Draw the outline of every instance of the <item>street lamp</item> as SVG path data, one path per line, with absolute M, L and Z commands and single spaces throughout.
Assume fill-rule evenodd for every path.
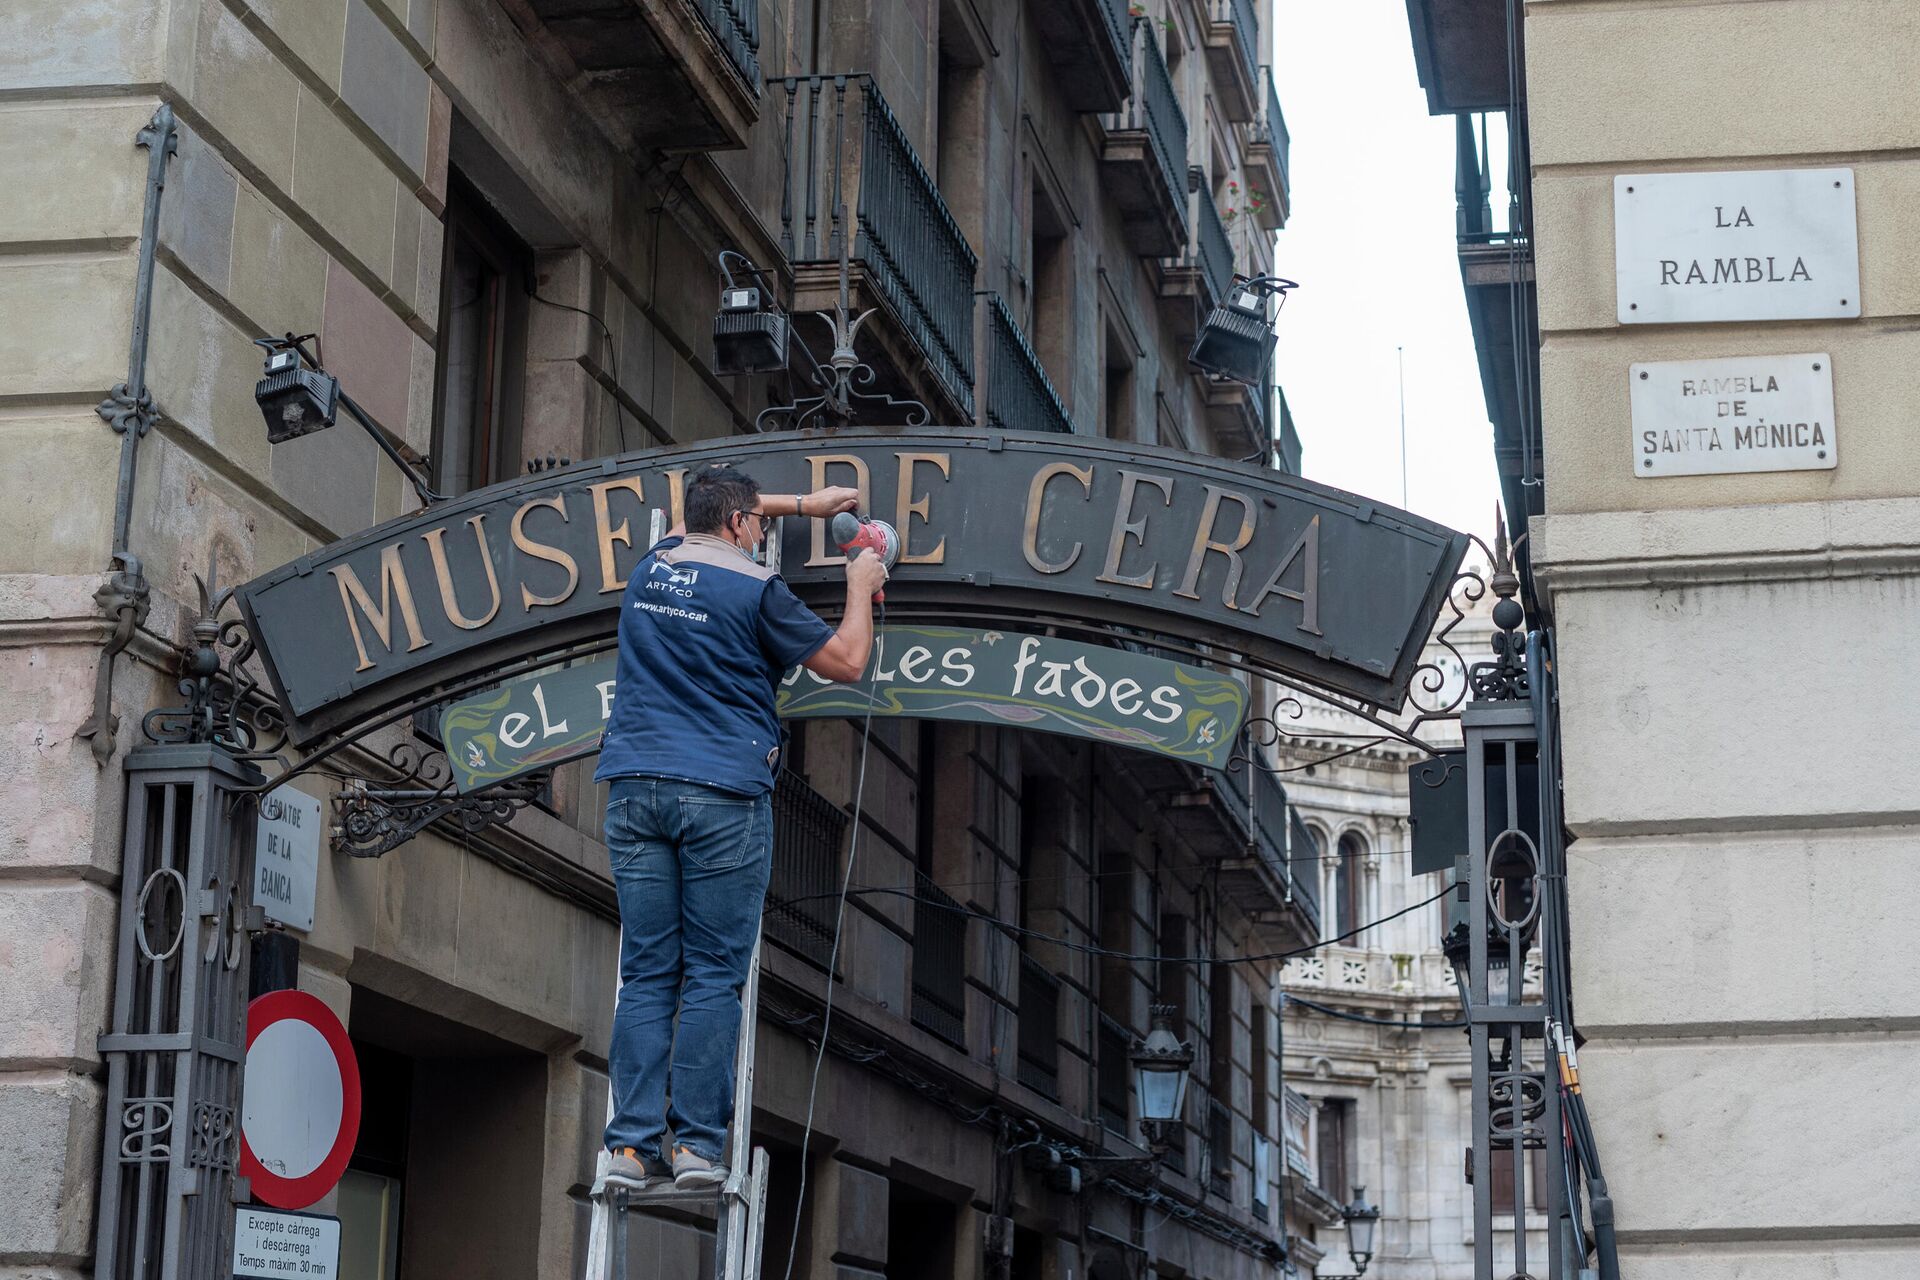
M 1178 1041 L 1170 1025 L 1174 1007 L 1170 1005 L 1155 1005 L 1150 1008 L 1150 1032 L 1144 1040 L 1136 1042 L 1130 1056 L 1135 1071 L 1137 1095 L 1140 1101 L 1142 1131 L 1156 1155 L 1163 1153 L 1170 1144 L 1171 1131 L 1179 1124 L 1184 1113 L 1184 1099 L 1194 1056 L 1191 1043 Z
M 1349 1275 L 1325 1275 L 1316 1273 L 1316 1280 L 1361 1280 L 1374 1253 L 1375 1232 L 1381 1213 L 1379 1207 L 1366 1203 L 1363 1186 L 1355 1186 L 1353 1201 L 1340 1211 L 1348 1232 L 1348 1250 L 1358 1270 Z
M 1189 356 L 1189 363 L 1199 370 L 1253 387 L 1264 381 L 1276 339 L 1271 325 L 1289 290 L 1298 287 L 1295 282 L 1279 277 L 1263 276 L 1234 282 L 1226 301 L 1216 305 L 1201 326 Z M 1280 300 L 1270 314 L 1268 303 L 1276 297 Z
M 1521 994 L 1513 983 L 1509 951 L 1505 939 L 1495 930 L 1490 930 L 1487 944 L 1488 1002 L 1492 1005 L 1518 1004 Z M 1442 951 L 1454 974 L 1463 1012 L 1467 1012 L 1470 988 L 1470 964 L 1471 940 L 1466 923 L 1462 921 L 1454 925 L 1442 942 Z M 1530 942 L 1529 938 L 1523 945 L 1523 958 Z
M 279 338 L 257 338 L 252 341 L 267 352 L 263 374 L 255 389 L 255 399 L 263 414 L 269 443 L 278 444 L 334 426 L 339 408 L 343 408 L 365 430 L 379 448 L 407 475 L 423 506 L 442 500 L 350 396 L 341 389 L 338 378 L 326 372 L 305 349 L 305 342 L 317 336 L 287 334 Z

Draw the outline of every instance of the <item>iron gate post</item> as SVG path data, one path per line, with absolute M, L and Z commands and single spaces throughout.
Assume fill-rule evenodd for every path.
M 216 743 L 146 745 L 129 753 L 114 997 L 110 1029 L 98 1040 L 108 1071 L 95 1269 L 100 1280 L 213 1280 L 230 1274 L 248 982 L 248 940 L 257 800 L 239 790 L 265 781 L 256 766 Z
M 1525 956 L 1539 930 L 1544 895 L 1541 843 L 1558 835 L 1538 830 L 1541 805 L 1523 818 L 1523 787 L 1550 784 L 1538 778 L 1538 741 L 1533 709 L 1528 701 L 1478 701 L 1462 708 L 1462 725 L 1467 761 L 1468 832 L 1467 849 L 1469 984 L 1466 1001 L 1472 1072 L 1472 1180 L 1476 1280 L 1530 1279 L 1527 1232 L 1531 1149 L 1544 1151 L 1547 1277 L 1566 1277 L 1564 1240 L 1557 1224 L 1565 1216 L 1564 1127 L 1545 1003 L 1526 1001 Z M 1492 1159 L 1499 1148 L 1509 1152 L 1512 1171 L 1512 1203 L 1494 1204 Z M 1494 1213 L 1511 1214 L 1512 1230 L 1495 1239 Z M 1489 973 L 1499 967 L 1506 971 L 1505 991 L 1493 992 Z M 1496 902 L 1495 881 L 1508 891 Z

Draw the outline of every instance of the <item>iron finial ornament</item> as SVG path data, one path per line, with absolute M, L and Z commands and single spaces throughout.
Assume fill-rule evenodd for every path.
M 1485 701 L 1519 701 L 1530 696 L 1525 654 L 1525 635 L 1519 631 L 1525 620 L 1525 610 L 1517 599 L 1520 583 L 1513 566 L 1513 549 L 1502 513 L 1496 505 L 1496 528 L 1493 552 L 1493 570 L 1488 585 L 1497 598 L 1491 614 L 1496 630 L 1490 642 L 1496 658 L 1493 662 L 1476 663 L 1469 669 L 1469 681 L 1474 698 Z

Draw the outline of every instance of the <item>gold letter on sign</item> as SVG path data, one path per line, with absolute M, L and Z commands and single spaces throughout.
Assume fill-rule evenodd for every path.
M 617 592 L 623 590 L 624 582 L 616 573 L 613 544 L 617 542 L 632 547 L 632 540 L 628 521 L 624 519 L 616 526 L 611 525 L 608 494 L 612 489 L 630 490 L 636 498 L 645 502 L 641 478 L 635 475 L 589 485 L 595 517 L 602 579 L 601 594 Z
M 497 615 L 501 604 L 501 595 L 484 528 L 484 516 L 474 515 L 466 521 L 473 530 L 490 591 L 491 601 L 487 613 L 476 619 L 469 619 L 460 609 L 451 576 L 444 544 L 445 527 L 435 528 L 422 535 L 427 544 L 437 580 L 443 611 L 448 620 L 461 629 L 474 630 L 483 627 Z
M 1080 468 L 1064 462 L 1052 462 L 1037 470 L 1030 483 L 1024 519 L 1023 550 L 1026 560 L 1035 571 L 1044 574 L 1062 573 L 1072 567 L 1082 550 L 1082 543 L 1076 541 L 1064 561 L 1052 562 L 1042 559 L 1038 547 L 1038 528 L 1047 484 L 1053 477 L 1064 474 L 1072 475 L 1083 487 L 1083 502 L 1090 499 L 1093 477 L 1093 468 Z
M 536 508 L 550 508 L 558 512 L 562 523 L 569 520 L 562 496 L 556 494 L 545 498 L 531 500 L 516 510 L 510 524 L 512 543 L 522 554 L 563 567 L 568 575 L 565 587 L 555 594 L 548 596 L 535 595 L 523 582 L 520 586 L 523 612 L 536 605 L 549 606 L 564 603 L 578 586 L 579 574 L 577 563 L 573 556 L 557 547 L 535 541 L 524 531 L 524 522 L 529 512 Z
M 911 543 L 910 520 L 916 514 L 924 521 L 929 521 L 930 498 L 926 497 L 913 498 L 913 474 L 916 463 L 926 463 L 937 466 L 945 478 L 950 478 L 950 453 L 897 452 L 898 474 L 896 525 L 902 543 L 900 564 L 943 564 L 945 559 L 945 539 L 944 534 L 931 551 L 916 554 L 910 550 Z
M 1297 601 L 1302 605 L 1303 617 L 1297 628 L 1315 635 L 1323 634 L 1317 622 L 1319 572 L 1318 551 L 1320 515 L 1316 514 L 1283 557 L 1264 586 L 1245 611 L 1256 616 L 1269 594 Z M 1295 591 L 1280 586 L 1280 580 L 1296 559 L 1303 559 L 1304 569 L 1301 590 Z
M 355 610 L 355 604 L 366 616 L 383 647 L 392 650 L 390 609 L 396 597 L 409 640 L 408 652 L 416 651 L 429 643 L 423 635 L 397 543 L 382 548 L 380 564 L 380 602 L 377 609 L 352 567 L 344 565 L 328 569 L 338 583 L 342 604 L 360 661 L 355 672 L 369 670 L 374 664 L 368 656 Z
M 681 527 L 684 523 L 685 479 L 689 468 L 677 467 L 664 472 L 669 488 L 669 513 L 666 528 L 671 529 Z
M 1172 481 L 1166 477 L 1121 469 L 1122 482 L 1104 568 L 1096 581 L 1145 589 L 1153 588 L 1158 562 L 1151 563 L 1139 575 L 1121 575 L 1119 571 L 1126 540 L 1130 535 L 1144 547 L 1146 516 L 1136 521 L 1130 519 L 1137 488 L 1142 483 L 1156 487 L 1163 495 L 1163 504 L 1171 506 Z
M 828 466 L 836 464 L 849 466 L 854 470 L 861 511 L 871 513 L 870 484 L 869 470 L 864 460 L 853 454 L 808 455 L 812 489 L 824 488 L 828 483 L 826 473 Z M 828 521 L 814 519 L 811 523 L 811 553 L 805 567 L 812 567 L 846 563 L 843 556 L 826 554 L 826 537 Z
M 1199 599 L 1196 587 L 1207 553 L 1213 551 L 1223 554 L 1228 559 L 1228 567 L 1221 600 L 1227 609 L 1236 609 L 1235 599 L 1244 571 L 1240 550 L 1247 546 L 1255 532 L 1255 514 L 1244 497 L 1208 483 L 1205 487 L 1206 497 L 1182 583 L 1173 594 L 1195 600 Z M 1239 531 L 1231 543 L 1222 543 L 1212 539 L 1220 505 L 1223 500 L 1235 502 L 1241 509 L 1242 519 Z

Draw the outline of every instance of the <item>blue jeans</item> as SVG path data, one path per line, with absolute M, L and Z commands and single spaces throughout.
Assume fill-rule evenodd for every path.
M 770 796 L 745 797 L 695 783 L 655 778 L 618 778 L 611 782 L 605 831 L 622 920 L 621 984 L 608 1052 L 615 1112 L 604 1133 L 607 1148 L 632 1147 L 648 1158 L 663 1157 L 664 1124 L 671 1123 L 675 1142 L 714 1162 L 722 1159 L 732 1110 L 735 1054 L 741 1017 L 741 994 L 759 927 L 770 870 L 772 835 Z

